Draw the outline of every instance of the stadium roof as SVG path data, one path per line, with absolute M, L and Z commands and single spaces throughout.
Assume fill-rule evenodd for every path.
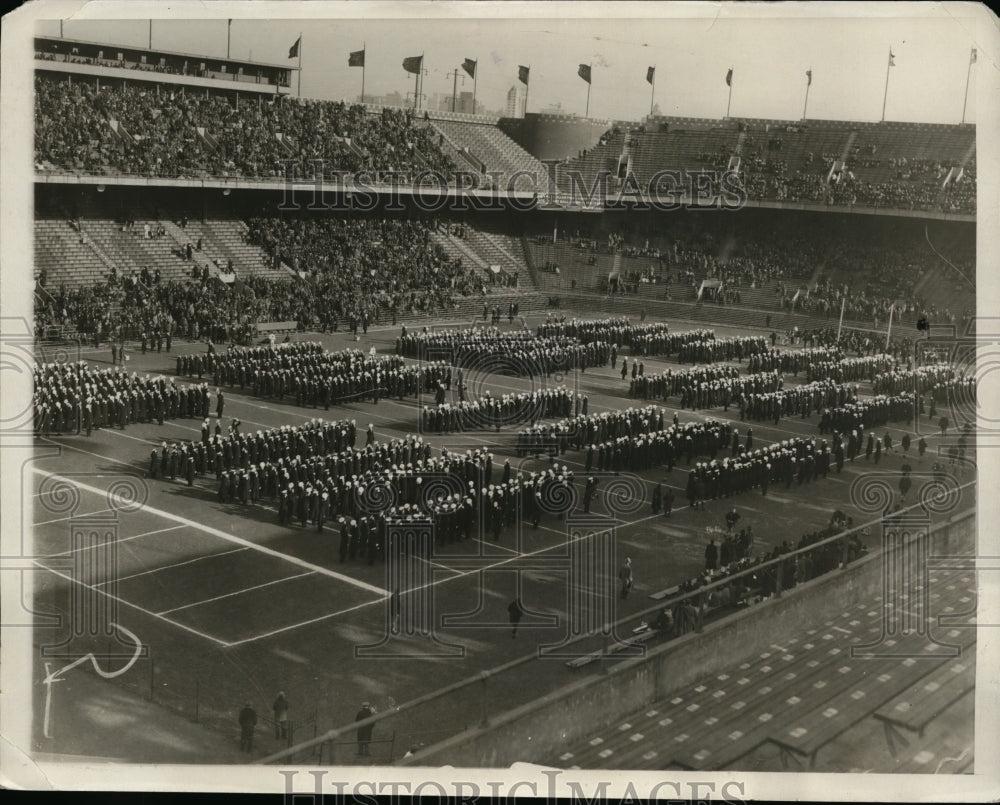
M 50 36 L 40 35 L 35 37 L 36 40 L 45 40 L 51 42 L 63 42 L 75 45 L 81 44 L 95 47 L 112 48 L 159 55 L 180 57 L 202 61 L 213 61 L 223 63 L 255 66 L 297 71 L 299 68 L 297 64 L 281 64 L 243 59 L 189 53 L 159 49 L 152 49 L 140 46 L 72 39 Z

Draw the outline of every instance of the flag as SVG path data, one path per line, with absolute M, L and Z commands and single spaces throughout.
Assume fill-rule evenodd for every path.
M 419 74 L 422 69 L 422 63 L 423 55 L 419 56 L 403 58 L 402 66 L 405 71 L 412 74 Z
M 288 57 L 289 59 L 298 57 L 300 48 L 301 40 L 301 35 L 292 46 L 289 51 Z
M 518 66 L 518 78 L 520 82 L 526 85 L 529 83 L 529 76 L 530 68 L 525 66 Z
M 977 48 L 972 48 L 970 58 L 970 63 L 973 64 L 977 62 Z
M 812 77 L 812 73 L 811 69 L 810 69 L 806 71 L 807 81 L 807 86 L 811 86 Z
M 464 61 L 462 66 L 465 71 L 469 74 L 471 78 L 475 79 L 477 66 L 477 61 L 467 58 Z
M 578 75 L 585 81 L 589 84 L 591 83 L 591 66 L 588 64 L 580 64 L 578 70 Z
M 894 61 L 894 55 L 890 48 L 888 65 L 889 67 L 893 67 L 895 66 Z
M 365 50 L 364 49 L 357 51 L 349 53 L 349 67 L 365 66 Z
M 655 66 L 650 66 L 647 68 L 646 79 L 648 83 L 653 84 L 655 73 Z
M 725 81 L 727 85 L 731 87 L 733 74 L 733 68 L 730 68 L 727 73 Z
M 56 304 L 55 300 L 52 296 L 38 280 L 36 280 L 35 287 L 35 293 L 41 298 L 43 302 L 51 304 Z

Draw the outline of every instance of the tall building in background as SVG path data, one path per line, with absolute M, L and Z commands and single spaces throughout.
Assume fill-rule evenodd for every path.
M 508 90 L 504 112 L 504 117 L 524 117 L 524 112 L 525 91 L 523 86 L 514 85 Z
M 474 97 L 472 91 L 460 91 L 458 94 L 455 109 L 454 111 L 469 114 L 475 114 L 474 103 Z

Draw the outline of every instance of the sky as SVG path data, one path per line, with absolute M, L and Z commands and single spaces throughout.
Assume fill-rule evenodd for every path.
M 347 68 L 348 52 L 366 47 L 366 95 L 413 92 L 413 78 L 402 70 L 403 57 L 425 54 L 424 94 L 452 93 L 451 73 L 468 57 L 479 61 L 478 99 L 489 109 L 503 109 L 508 89 L 516 84 L 518 64 L 531 66 L 528 112 L 538 112 L 560 102 L 564 112 L 584 115 L 588 85 L 576 75 L 580 62 L 593 65 L 590 105 L 591 118 L 637 120 L 650 112 L 651 88 L 645 79 L 647 66 L 656 65 L 655 101 L 662 114 L 702 117 L 725 116 L 729 89 L 724 81 L 727 70 L 733 68 L 731 116 L 801 119 L 806 90 L 806 70 L 812 70 L 807 117 L 815 119 L 879 120 L 882 114 L 889 50 L 894 54 L 884 118 L 897 121 L 955 123 L 961 121 L 966 79 L 970 75 L 967 122 L 975 122 L 976 71 L 988 68 L 982 53 L 969 73 L 971 49 L 976 46 L 972 21 L 943 16 L 934 19 L 816 18 L 735 19 L 711 16 L 694 19 L 486 19 L 468 17 L 463 19 L 232 20 L 231 56 L 293 66 L 299 61 L 288 58 L 288 50 L 302 32 L 302 95 L 326 99 L 355 99 L 361 91 L 361 68 Z M 214 56 L 226 56 L 227 20 L 160 19 L 152 22 L 153 47 Z M 63 23 L 64 37 L 138 46 L 148 44 L 149 24 L 146 20 L 100 22 L 74 19 Z M 38 33 L 59 35 L 59 22 L 39 22 Z M 468 76 L 458 89 L 472 90 Z M 602 12 L 611 13 L 613 6 L 601 3 Z

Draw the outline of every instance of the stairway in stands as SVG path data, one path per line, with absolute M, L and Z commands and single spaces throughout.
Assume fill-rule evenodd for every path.
M 144 238 L 144 225 L 148 223 L 155 230 L 158 220 L 136 220 L 134 228 L 122 232 L 122 225 L 113 220 L 103 219 L 89 219 L 84 221 L 84 230 L 117 266 L 120 274 L 125 271 L 138 271 L 147 266 L 151 274 L 159 268 L 162 281 L 180 281 L 190 278 L 191 264 L 179 254 L 179 250 L 174 238 L 168 236 Z
M 484 163 L 488 172 L 501 172 L 504 178 L 503 183 L 505 188 L 510 177 L 520 171 L 528 171 L 539 177 L 539 186 L 543 186 L 544 166 L 533 156 L 522 148 L 495 125 L 459 121 L 434 119 L 431 124 L 452 143 L 459 148 L 465 147 L 475 158 Z
M 489 275 L 490 274 L 487 261 L 466 243 L 463 238 L 453 235 L 447 228 L 430 230 L 431 239 L 436 243 L 441 246 L 446 255 L 452 259 L 460 259 L 466 267 L 476 269 L 481 275 L 484 284 L 488 284 L 490 280 Z
M 82 235 L 67 220 L 55 219 L 36 219 L 34 227 L 35 258 L 33 275 L 38 276 L 43 268 L 46 273 L 48 288 L 53 289 L 65 284 L 69 288 L 81 285 L 103 282 L 114 263 L 101 251 L 87 234 L 87 224 Z

